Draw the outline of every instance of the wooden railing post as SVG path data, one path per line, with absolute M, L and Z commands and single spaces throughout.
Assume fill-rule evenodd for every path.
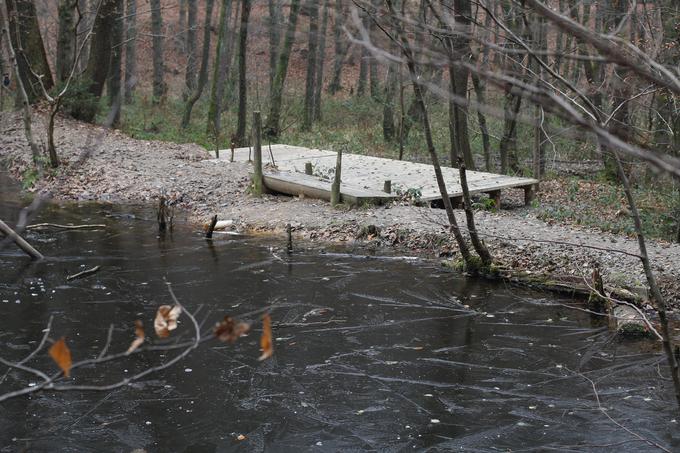
M 261 119 L 261 115 L 259 111 L 254 111 L 253 116 L 254 150 L 254 168 L 252 185 L 254 194 L 260 196 L 264 191 L 264 186 L 262 164 L 262 157 L 261 140 L 262 134 Z
M 335 172 L 334 179 L 331 188 L 331 205 L 334 206 L 339 204 L 341 200 L 340 188 L 341 182 L 341 176 L 342 154 L 342 149 L 337 150 L 337 156 Z

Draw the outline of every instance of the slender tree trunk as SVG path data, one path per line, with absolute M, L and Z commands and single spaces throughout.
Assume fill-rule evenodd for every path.
M 214 2 L 214 0 L 207 0 L 206 5 L 204 25 L 202 58 L 198 81 L 196 88 L 186 102 L 182 120 L 181 122 L 181 126 L 184 130 L 189 126 L 192 110 L 194 105 L 200 97 L 206 84 L 208 71 L 210 50 L 211 37 L 210 26 Z
M 660 291 L 653 271 L 651 265 L 647 251 L 645 238 L 643 232 L 639 213 L 635 201 L 629 181 L 617 152 L 614 150 L 613 155 L 626 196 L 634 223 L 640 253 L 640 257 L 643 267 L 654 305 L 659 316 L 663 341 L 662 342 L 664 351 L 668 362 L 675 391 L 676 400 L 680 409 L 680 373 L 677 359 L 674 353 L 667 312 L 669 307 Z
M 410 76 L 413 83 L 414 96 L 422 113 L 423 125 L 427 146 L 432 162 L 434 168 L 435 176 L 452 232 L 457 242 L 464 261 L 468 266 L 471 262 L 471 255 L 467 244 L 459 228 L 447 190 L 432 137 L 430 124 L 420 83 L 421 79 L 417 73 L 414 58 L 408 42 L 397 26 L 396 28 Z M 386 0 L 390 14 L 394 17 L 394 11 L 391 0 Z
M 288 68 L 289 60 L 292 48 L 295 38 L 295 33 L 300 7 L 300 0 L 291 0 L 289 18 L 283 47 L 280 53 L 271 93 L 270 110 L 266 123 L 264 135 L 270 139 L 279 137 L 280 132 L 280 119 L 282 104 L 283 90 Z
M 315 77 L 314 105 L 313 114 L 313 121 L 321 121 L 322 116 L 321 101 L 324 77 L 324 68 L 326 49 L 326 39 L 328 19 L 329 0 L 325 0 L 324 3 L 321 30 L 319 34 L 319 38 L 317 56 L 317 65 Z
M 212 133 L 215 137 L 219 137 L 220 127 L 221 103 L 225 86 L 225 81 L 228 71 L 229 62 L 227 56 L 227 45 L 226 40 L 229 33 L 228 27 L 231 14 L 232 0 L 222 0 L 220 13 L 218 38 L 216 48 L 216 59 L 214 63 L 214 67 L 208 116 L 207 132 Z
M 19 73 L 30 102 L 34 102 L 42 97 L 42 91 L 37 80 L 31 73 L 31 69 L 37 74 L 43 76 L 42 82 L 46 89 L 50 91 L 54 84 L 38 22 L 36 10 L 33 0 L 5 0 L 9 16 L 10 36 L 14 50 L 16 54 Z
M 278 52 L 280 44 L 280 31 L 282 24 L 282 6 L 280 0 L 268 0 L 268 9 L 269 15 L 268 19 L 269 35 L 269 80 L 270 90 L 273 85 L 273 81 L 275 76 L 278 57 Z
M 0 2 L 0 14 L 2 22 L 2 30 L 3 40 L 6 44 L 8 51 L 8 55 L 15 74 L 17 89 L 22 100 L 23 119 L 25 136 L 30 147 L 34 165 L 40 174 L 42 171 L 41 152 L 32 132 L 32 119 L 31 108 L 28 96 L 21 77 L 19 66 L 10 34 L 9 7 L 6 11 Z
M 124 97 L 127 104 L 132 103 L 133 95 L 136 83 L 136 55 L 137 45 L 136 41 L 137 37 L 136 19 L 137 11 L 137 0 L 127 0 L 126 11 L 126 29 L 125 64 L 125 74 Z
M 58 8 L 59 22 L 57 44 L 56 67 L 56 79 L 63 82 L 68 78 L 73 65 L 75 54 L 75 42 L 76 34 L 74 29 L 75 25 L 75 16 L 77 0 L 60 0 Z
M 100 98 L 103 92 L 109 72 L 111 60 L 111 54 L 113 42 L 111 30 L 113 29 L 116 16 L 117 0 L 102 0 L 98 13 L 94 20 L 89 56 L 87 66 L 83 78 L 89 82 L 89 93 L 96 98 Z M 90 122 L 94 121 L 98 108 L 87 105 L 72 111 L 72 115 L 76 118 L 85 121 Z
M 156 104 L 161 103 L 166 91 L 164 79 L 163 28 L 161 5 L 160 0 L 150 0 L 151 14 L 151 21 L 153 56 L 153 102 Z
M 237 128 L 235 136 L 235 142 L 237 146 L 243 146 L 247 144 L 246 133 L 247 107 L 247 79 L 246 75 L 247 65 L 247 40 L 249 19 L 251 8 L 251 0 L 242 0 L 241 20 L 239 36 L 239 57 L 238 61 L 239 71 L 239 108 L 238 113 Z
M 342 69 L 344 64 L 349 46 L 349 44 L 343 38 L 342 20 L 343 14 L 343 4 L 342 0 L 335 0 L 334 29 L 334 45 L 335 49 L 334 54 L 334 59 L 333 76 L 331 82 L 328 87 L 328 92 L 333 95 L 342 89 L 341 83 Z
M 109 107 L 114 106 L 114 117 L 112 123 L 112 127 L 118 127 L 120 120 L 120 114 L 122 70 L 122 57 L 124 30 L 124 0 L 116 0 L 116 9 L 111 32 L 112 38 L 111 63 L 108 80 Z
M 359 50 L 360 54 L 360 63 L 357 84 L 356 94 L 359 98 L 365 96 L 368 79 L 368 72 L 369 68 L 368 61 L 370 57 L 370 54 L 367 49 L 362 45 Z
M 504 133 L 501 139 L 500 146 L 501 174 L 508 174 L 510 170 L 517 171 L 518 164 L 516 154 L 517 118 L 520 109 L 522 97 L 513 94 L 508 88 L 505 93 L 504 116 Z
M 394 102 L 398 81 L 398 73 L 399 67 L 391 64 L 387 69 L 383 109 L 383 137 L 386 142 L 393 142 L 395 138 L 394 107 Z
M 475 164 L 469 142 L 468 119 L 468 98 L 469 70 L 466 66 L 455 64 L 456 61 L 466 63 L 471 60 L 470 38 L 471 28 L 471 7 L 470 0 L 454 0 L 456 33 L 450 40 L 452 63 L 449 67 L 449 73 L 452 91 L 454 95 L 453 116 L 453 124 L 455 144 L 452 142 L 452 167 L 455 163 L 454 154 L 453 148 L 457 148 L 463 159 L 467 168 L 474 170 Z
M 198 0 L 185 0 L 187 3 L 187 21 L 186 43 L 187 63 L 185 77 L 185 96 L 194 91 L 196 87 L 197 57 L 197 30 Z M 208 29 L 210 24 L 208 23 Z
M 485 170 L 488 172 L 492 172 L 490 137 L 485 116 L 481 109 L 482 108 L 476 108 L 477 116 L 483 144 L 483 152 L 485 164 Z M 476 74 L 472 73 L 471 75 L 477 103 L 480 107 L 485 105 L 485 85 Z
M 186 36 L 187 20 L 187 0 L 178 0 L 179 4 L 179 9 L 178 26 L 180 35 L 180 41 L 182 44 L 183 49 L 185 49 L 184 40 L 182 39 Z
M 78 8 L 83 16 L 76 28 L 75 48 L 80 49 L 82 45 L 83 48 L 79 59 L 77 63 L 77 69 L 79 73 L 85 73 L 89 60 L 89 56 L 92 40 L 88 40 L 84 45 L 82 41 L 87 34 L 96 18 L 89 14 L 90 0 L 77 0 Z
M 307 64 L 304 105 L 302 126 L 302 130 L 309 131 L 313 120 L 314 96 L 315 91 L 316 67 L 317 62 L 316 58 L 318 45 L 318 21 L 319 9 L 317 0 L 310 0 L 307 5 L 310 21 L 308 39 Z

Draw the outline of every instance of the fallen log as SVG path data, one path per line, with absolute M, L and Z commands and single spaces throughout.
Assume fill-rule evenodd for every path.
M 14 242 L 15 242 L 18 247 L 26 253 L 34 260 L 41 260 L 45 257 L 26 241 L 5 223 L 0 219 L 0 231 L 3 233 Z

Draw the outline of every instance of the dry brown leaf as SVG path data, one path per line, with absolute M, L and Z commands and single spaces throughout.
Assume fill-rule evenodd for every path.
M 265 314 L 263 317 L 263 329 L 261 337 L 260 342 L 262 353 L 258 360 L 262 361 L 271 357 L 272 357 L 273 353 L 272 333 L 271 328 L 271 319 L 269 314 Z
M 248 437 L 244 436 L 246 435 L 240 434 L 237 436 L 237 440 L 242 441 L 246 439 Z
M 171 331 L 177 329 L 177 320 L 182 311 L 182 307 L 179 305 L 172 306 L 168 305 L 163 305 L 158 308 L 154 322 L 154 328 L 158 337 L 165 338 L 169 336 Z
M 50 356 L 61 369 L 66 377 L 70 377 L 70 371 L 72 364 L 71 352 L 65 342 L 65 337 L 61 337 L 58 341 L 53 344 L 48 351 Z
M 135 320 L 135 332 L 136 338 L 132 342 L 126 353 L 129 354 L 133 352 L 143 344 L 145 339 L 145 332 L 143 326 L 142 320 Z
M 243 322 L 238 322 L 234 319 L 226 315 L 223 320 L 216 324 L 213 333 L 220 341 L 233 343 L 240 337 L 248 332 L 250 328 L 250 324 Z

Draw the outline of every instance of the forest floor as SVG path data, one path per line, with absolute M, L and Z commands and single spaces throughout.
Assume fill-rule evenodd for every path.
M 200 146 L 132 139 L 119 132 L 66 119 L 59 120 L 54 134 L 62 166 L 39 179 L 35 175 L 20 116 L 4 112 L 0 117 L 0 162 L 31 191 L 48 191 L 58 200 L 88 200 L 117 203 L 132 202 L 156 202 L 163 190 L 175 204 L 177 216 L 185 214 L 192 223 L 204 224 L 216 213 L 221 220 L 234 219 L 234 229 L 242 232 L 283 234 L 288 223 L 292 225 L 295 239 L 316 242 L 326 245 L 336 243 L 369 250 L 391 247 L 396 252 L 431 257 L 457 258 L 457 247 L 448 231 L 444 210 L 415 206 L 404 201 L 376 207 L 334 208 L 324 201 L 283 196 L 266 195 L 260 198 L 249 195 L 249 164 L 210 160 L 209 154 Z M 544 182 L 533 207 L 523 207 L 522 191 L 505 190 L 502 209 L 498 211 L 478 210 L 476 214 L 477 225 L 500 268 L 525 277 L 533 277 L 535 282 L 560 282 L 568 286 L 589 283 L 594 267 L 599 267 L 606 285 L 640 293 L 645 285 L 644 273 L 637 257 L 638 243 L 632 236 L 607 232 L 571 221 L 541 220 L 546 209 L 582 206 L 581 197 L 587 197 L 598 191 L 598 187 L 572 188 L 573 180 L 557 178 Z M 680 245 L 651 239 L 648 245 L 650 257 L 669 302 L 680 312 Z M 620 204 L 613 203 L 611 209 L 600 213 L 601 220 L 621 218 Z M 43 121 L 34 121 L 36 137 L 44 137 Z M 466 224 L 461 210 L 457 215 L 460 225 Z

